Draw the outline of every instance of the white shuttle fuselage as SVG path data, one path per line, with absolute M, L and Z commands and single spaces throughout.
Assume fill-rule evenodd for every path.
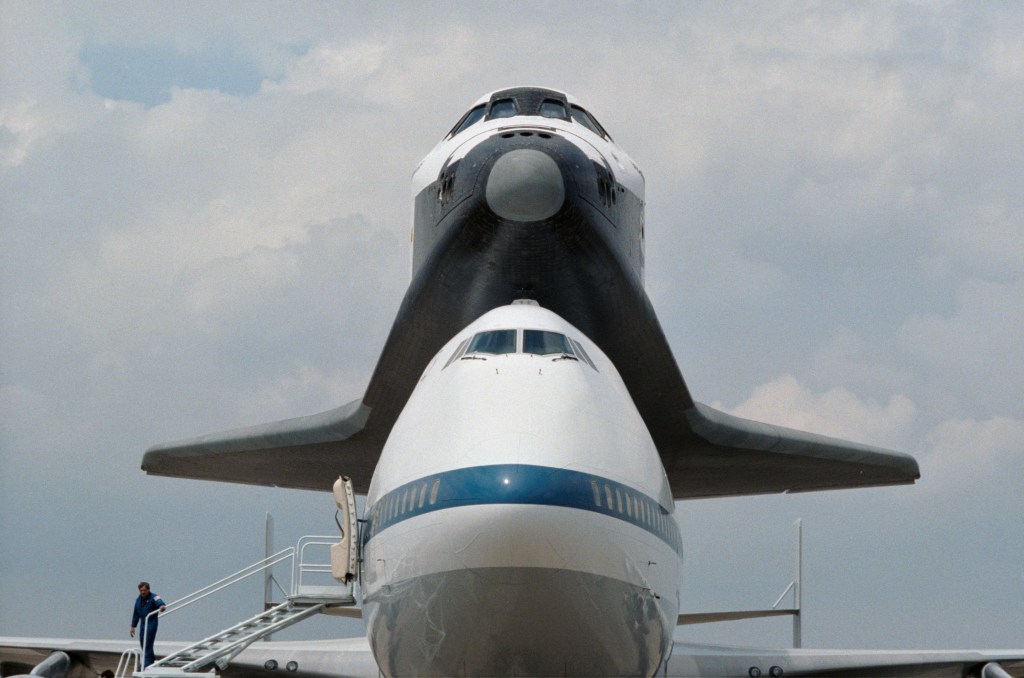
M 682 553 L 671 492 L 655 446 L 615 367 L 589 338 L 555 314 L 528 302 L 491 310 L 451 339 L 428 365 L 386 443 L 367 497 L 361 580 L 368 636 L 381 668 L 388 675 L 471 675 L 486 674 L 577 675 L 643 675 L 652 673 L 668 653 L 678 611 Z

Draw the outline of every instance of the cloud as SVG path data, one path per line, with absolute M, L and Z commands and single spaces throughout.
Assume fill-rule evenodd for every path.
M 45 597 L 22 598 L 21 590 L 48 591 L 36 564 L 61 554 L 53 569 L 107 600 L 145 569 L 185 591 L 244 564 L 251 537 L 210 529 L 215 519 L 239 526 L 272 504 L 299 535 L 321 516 L 321 498 L 145 477 L 137 470 L 142 449 L 160 441 L 316 411 L 340 404 L 363 389 L 408 278 L 409 172 L 474 99 L 499 86 L 534 83 L 566 89 L 582 99 L 647 174 L 648 279 L 659 317 L 696 397 L 734 403 L 738 415 L 919 453 L 926 487 L 942 478 L 972 491 L 966 494 L 924 493 L 913 487 L 718 501 L 688 507 L 692 540 L 738 554 L 748 569 L 723 574 L 716 552 L 687 584 L 707 596 L 709 609 L 729 596 L 737 578 L 763 575 L 761 536 L 782 524 L 780 572 L 788 575 L 789 519 L 801 514 L 818 525 L 816 567 L 839 574 L 850 598 L 864 601 L 852 614 L 824 591 L 815 626 L 823 643 L 937 643 L 941 618 L 954 627 L 944 590 L 913 632 L 871 623 L 884 601 L 862 593 L 903 565 L 943 550 L 971 577 L 991 540 L 974 526 L 983 521 L 1001 535 L 1019 533 L 1019 505 L 1000 504 L 994 516 L 976 497 L 1013 494 L 1015 441 L 1020 438 L 1022 222 L 1022 15 L 996 6 L 884 4 L 869 5 L 569 4 L 407 6 L 406 11 L 356 5 L 74 5 L 0 1 L 0 359 L 0 485 L 9 501 L 0 528 L 0 577 L 0 630 L 13 633 L 110 635 L 102 600 L 72 621 L 37 616 L 57 604 Z M 158 101 L 145 89 L 109 90 L 120 57 L 167 56 L 154 73 Z M 186 550 L 173 560 L 141 548 L 152 518 Z M 979 609 L 1011 592 L 1002 584 L 971 594 Z M 1016 626 L 985 623 L 986 638 L 1005 638 Z M 916 570 L 901 581 L 942 582 L 934 570 Z M 212 67 L 217 78 L 180 77 L 194 64 Z M 775 598 L 778 580 L 739 604 Z M 1015 562 L 1002 552 L 985 573 Z M 224 541 L 216 555 L 203 548 L 206 538 Z M 245 88 L 231 89 L 240 64 Z M 220 54 L 227 70 L 202 60 Z M 897 527 L 901 538 L 876 542 Z
M 860 442 L 864 442 L 889 447 L 899 447 L 916 415 L 915 404 L 904 395 L 892 395 L 885 405 L 865 400 L 844 388 L 836 387 L 821 393 L 815 393 L 801 384 L 791 375 L 784 375 L 775 380 L 757 387 L 748 399 L 728 411 L 737 416 Z
M 939 407 L 963 415 L 982 416 L 996 413 L 1012 415 L 1020 411 L 1020 384 L 1024 382 L 1024 351 L 1020 342 L 1021 330 L 1024 325 L 1024 277 L 1010 284 L 974 279 L 965 279 L 957 289 L 955 311 L 946 314 L 932 313 L 914 315 L 906 319 L 898 330 L 897 337 L 905 358 L 921 370 L 929 389 L 930 407 Z
M 311 49 L 299 59 L 293 62 L 280 82 L 266 82 L 264 88 L 268 93 L 285 91 L 305 95 L 325 90 L 341 90 L 366 87 L 372 77 L 381 70 L 388 52 L 387 46 L 380 41 L 367 40 L 341 46 L 320 45 Z
M 922 484 L 933 492 L 942 492 L 965 485 L 973 491 L 983 492 L 999 478 L 1016 477 L 1021 462 L 1024 458 L 1024 420 L 1001 417 L 992 417 L 984 420 L 956 419 L 941 423 L 929 432 L 926 439 L 928 451 L 921 455 Z M 1014 498 L 1009 498 L 1013 504 L 1021 498 L 1019 494 Z M 1018 489 L 1024 491 L 1024 484 L 1017 482 Z M 1010 488 L 1003 488 L 999 493 L 1006 493 Z
M 28 100 L 6 106 L 0 107 L 0 166 L 15 167 L 21 164 L 27 157 L 30 149 L 46 132 L 45 123 L 39 115 L 33 112 L 34 105 Z
M 981 200 L 964 205 L 964 212 L 951 215 L 948 226 L 940 234 L 942 251 L 946 253 L 951 265 L 959 265 L 983 275 L 1005 280 L 1009 277 L 1024 277 L 1024 217 L 1019 210 L 1020 206 L 1006 200 L 998 199 L 992 202 Z
M 120 44 L 86 44 L 79 61 L 89 69 L 91 89 L 99 96 L 110 99 L 135 101 L 150 107 L 170 100 L 172 87 L 216 90 L 234 96 L 248 96 L 258 91 L 262 79 L 255 65 L 241 60 L 238 54 L 223 46 L 216 52 L 197 52 L 183 53 L 168 45 L 127 46 Z

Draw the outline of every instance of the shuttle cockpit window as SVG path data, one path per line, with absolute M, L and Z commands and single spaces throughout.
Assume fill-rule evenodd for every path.
M 516 330 L 496 330 L 476 334 L 471 341 L 466 352 L 468 354 L 479 353 L 496 355 L 512 353 L 516 353 Z
M 454 136 L 483 119 L 485 111 L 485 103 L 474 107 L 464 115 L 448 135 L 449 138 Z
M 505 99 L 496 99 L 491 105 L 488 119 L 502 118 L 515 116 L 518 112 L 515 101 L 510 98 Z
M 565 106 L 562 102 L 551 99 L 545 99 L 540 106 L 539 113 L 541 117 L 569 120 L 569 116 Z
M 600 124 L 587 111 L 576 105 L 571 106 L 572 119 L 585 127 L 594 133 L 610 141 L 610 137 Z
M 524 330 L 523 337 L 523 353 L 546 356 L 555 354 L 574 357 L 574 352 L 566 336 L 560 333 L 538 330 Z

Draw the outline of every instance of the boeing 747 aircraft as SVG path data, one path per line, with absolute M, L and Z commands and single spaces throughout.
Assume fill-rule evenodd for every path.
M 366 639 L 310 644 L 255 643 L 225 670 L 246 676 L 262 672 L 268 657 L 297 657 L 305 675 L 453 676 L 457 675 L 606 676 L 904 675 L 1001 677 L 1024 674 L 1024 652 L 867 652 L 731 649 L 673 643 L 673 632 L 680 621 L 683 550 L 675 500 L 913 483 L 919 476 L 917 462 L 904 454 L 738 418 L 693 401 L 644 289 L 644 176 L 591 113 L 572 97 L 549 89 L 525 87 L 496 91 L 477 100 L 416 169 L 413 176 L 414 228 L 411 282 L 363 398 L 329 412 L 152 447 L 141 465 L 150 474 L 327 491 L 341 474 L 366 496 L 358 572 Z M 52 657 L 39 675 L 66 678 L 75 665 L 103 669 L 103 644 L 83 641 L 64 646 L 71 663 Z M 0 639 L 0 644 L 21 655 L 63 649 L 57 641 Z

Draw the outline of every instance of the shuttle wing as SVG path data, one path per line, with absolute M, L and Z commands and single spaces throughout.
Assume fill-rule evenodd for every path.
M 565 318 L 599 346 L 617 368 L 658 449 L 676 499 L 804 491 L 911 483 L 919 477 L 917 462 L 907 455 L 731 416 L 693 401 L 649 299 L 638 281 L 624 279 L 609 287 L 612 303 L 594 306 L 588 298 L 538 295 L 540 303 Z M 327 491 L 339 473 L 351 477 L 356 492 L 365 494 L 384 443 L 425 367 L 446 342 L 479 316 L 481 310 L 465 304 L 448 287 L 454 283 L 425 267 L 411 284 L 362 399 L 327 412 L 150 447 L 141 466 L 149 474 Z
M 719 496 L 808 491 L 911 483 L 919 477 L 917 461 L 909 455 L 825 436 L 744 419 L 713 409 L 698 402 L 684 412 L 689 435 L 682 435 L 675 441 L 663 441 L 658 447 L 676 499 Z
M 692 400 L 665 341 L 659 334 L 648 340 L 650 361 L 641 368 L 635 361 L 619 360 L 622 375 L 654 439 L 676 499 L 807 491 L 913 483 L 920 475 L 913 457 L 892 451 L 736 417 Z M 349 476 L 357 493 L 366 493 L 379 456 L 394 421 L 415 385 L 418 375 L 440 345 L 461 328 L 438 329 L 435 322 L 431 337 L 393 332 L 364 398 L 322 413 L 158 445 L 147 450 L 141 466 L 148 474 L 327 491 L 338 474 Z M 627 350 L 608 344 L 604 348 L 613 361 Z
M 918 462 L 906 454 L 736 417 L 695 402 L 673 429 L 659 428 L 661 440 L 655 439 L 674 495 L 677 499 L 837 489 L 911 483 L 919 477 Z M 386 436 L 366 425 L 371 411 L 361 399 L 327 412 L 169 443 L 148 449 L 141 465 L 149 474 L 327 491 L 338 474 L 351 476 L 355 490 L 365 494 Z
M 341 407 L 317 414 L 192 438 L 151 447 L 144 455 L 142 469 L 151 474 L 209 480 L 329 491 L 337 475 L 351 476 L 356 492 L 366 493 L 383 442 L 364 430 L 371 410 L 360 400 L 355 400 Z

